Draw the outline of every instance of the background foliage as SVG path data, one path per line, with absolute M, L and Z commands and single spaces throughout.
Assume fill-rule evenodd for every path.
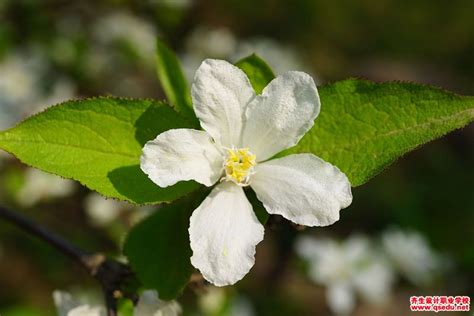
M 4 0 L 0 5 L 0 130 L 9 127 L 24 116 L 45 106 L 70 98 L 110 94 L 125 97 L 150 97 L 161 99 L 171 91 L 159 91 L 154 64 L 155 34 L 165 38 L 180 55 L 184 63 L 186 76 L 190 75 L 200 59 L 208 57 L 227 58 L 234 62 L 256 50 L 278 73 L 292 68 L 312 73 L 322 83 L 353 77 L 362 77 L 376 81 L 399 80 L 431 84 L 464 94 L 474 95 L 474 70 L 472 60 L 474 53 L 474 3 L 453 0 L 447 7 L 443 1 L 395 1 L 332 2 L 304 0 L 292 1 L 173 1 L 66 1 Z M 450 255 L 455 271 L 429 289 L 417 289 L 404 282 L 400 283 L 390 310 L 404 314 L 408 295 L 418 292 L 423 295 L 440 292 L 474 294 L 474 237 L 473 129 L 469 126 L 410 154 L 369 183 L 354 190 L 354 204 L 342 213 L 341 221 L 331 227 L 307 231 L 312 234 L 344 238 L 356 231 L 375 236 L 392 225 L 419 230 L 426 236 L 434 248 Z M 7 315 L 49 315 L 52 308 L 51 291 L 57 288 L 68 289 L 94 287 L 87 276 L 51 249 L 0 222 L 1 247 L 0 266 L 0 277 L 0 313 Z M 325 312 L 324 291 L 308 282 L 299 271 L 291 246 L 296 234 L 295 229 L 275 219 L 257 253 L 257 265 L 246 280 L 237 286 L 236 292 L 250 300 L 258 315 L 295 314 L 308 315 Z M 34 206 L 24 206 L 16 197 L 26 181 L 24 166 L 14 160 L 7 160 L 0 167 L 0 202 L 15 207 L 88 249 L 117 253 L 124 233 L 136 220 L 136 214 L 146 214 L 148 210 L 130 210 L 122 204 L 117 218 L 104 228 L 98 227 L 86 209 L 87 189 L 76 187 L 73 195 L 40 201 Z M 199 304 L 196 293 L 203 291 L 200 282 L 194 282 L 181 300 L 187 312 L 198 309 Z M 5 78 L 15 78 L 15 89 L 10 89 Z M 362 306 L 356 312 L 366 316 L 369 306 Z M 274 56 L 275 51 L 286 52 L 285 56 Z M 217 33 L 205 34 L 206 30 L 222 30 Z M 189 100 L 178 101 L 185 107 Z

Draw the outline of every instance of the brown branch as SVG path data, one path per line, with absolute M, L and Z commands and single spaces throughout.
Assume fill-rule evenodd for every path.
M 40 239 L 54 247 L 58 251 L 67 256 L 80 265 L 93 277 L 100 283 L 104 293 L 108 316 L 117 316 L 117 299 L 123 295 L 122 290 L 123 286 L 133 277 L 130 267 L 115 260 L 107 258 L 102 254 L 95 254 L 86 252 L 72 244 L 68 241 L 27 218 L 19 213 L 10 210 L 4 207 L 0 206 L 0 217 L 28 233 Z M 128 295 L 127 297 L 135 301 L 136 295 Z

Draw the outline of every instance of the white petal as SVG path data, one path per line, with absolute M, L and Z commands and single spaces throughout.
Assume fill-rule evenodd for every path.
M 352 266 L 347 264 L 344 252 L 339 242 L 331 239 L 322 238 L 317 240 L 321 243 L 321 251 L 319 256 L 309 261 L 310 265 L 309 274 L 310 278 L 317 283 L 325 284 L 326 285 L 345 280 L 350 276 Z
M 56 308 L 58 315 L 59 316 L 67 316 L 69 311 L 81 305 L 81 303 L 75 300 L 69 293 L 61 291 L 55 290 L 53 293 L 53 298 Z
M 382 240 L 385 251 L 396 268 L 409 280 L 417 286 L 426 286 L 433 282 L 434 278 L 442 267 L 442 261 L 440 256 L 432 250 L 428 242 L 424 236 L 414 231 L 404 231 L 394 228 L 383 233 Z
M 327 239 L 321 239 L 323 238 L 318 239 L 314 237 L 310 236 L 303 236 L 296 240 L 295 249 L 296 253 L 307 260 L 317 260 L 325 255 L 327 251 L 328 246 L 329 242 Z
M 142 293 L 140 297 L 137 305 L 135 306 L 133 315 L 138 316 L 177 316 L 181 314 L 182 310 L 180 305 L 175 301 L 163 301 L 159 299 L 156 291 L 148 290 Z
M 251 205 L 245 195 L 242 188 L 231 182 L 223 182 L 217 186 L 194 212 L 191 217 L 189 230 L 192 250 L 191 264 L 200 270 L 206 280 L 218 286 L 234 284 L 245 276 L 254 264 L 255 246 L 263 239 L 264 229 L 256 217 Z
M 223 159 L 223 155 L 212 141 L 209 135 L 206 132 L 189 129 L 173 129 L 160 134 L 153 140 L 146 143 L 143 149 L 143 153 L 141 157 L 141 168 L 155 184 L 161 187 L 165 187 L 170 186 L 180 181 L 190 180 L 194 180 L 207 186 L 213 185 L 220 177 L 222 173 Z
M 53 297 L 57 312 L 58 316 L 105 316 L 105 309 L 101 306 L 92 306 L 85 304 L 83 304 L 73 298 L 69 293 L 61 291 L 53 291 Z
M 351 313 L 355 306 L 355 296 L 353 290 L 348 283 L 344 282 L 339 282 L 329 286 L 326 293 L 327 299 L 328 304 L 331 310 L 337 315 L 347 315 Z
M 256 193 L 257 197 L 264 205 L 266 210 L 271 214 L 278 214 L 298 224 L 309 226 L 324 226 L 332 224 L 339 219 L 339 210 L 350 205 L 352 198 L 350 183 L 344 173 L 334 166 L 311 154 L 296 154 L 262 163 L 257 165 L 250 184 Z
M 88 305 L 82 305 L 71 310 L 67 315 L 68 316 L 105 316 L 105 309 L 102 307 L 92 307 Z
M 346 262 L 351 265 L 358 266 L 362 262 L 372 255 L 373 246 L 367 236 L 356 233 L 350 236 L 342 245 Z
M 247 77 L 244 72 L 226 61 L 207 59 L 201 65 L 197 71 L 194 80 L 191 91 L 194 110 L 201 123 L 202 128 L 208 132 L 214 139 L 218 143 L 226 147 L 239 146 L 242 127 L 242 121 L 245 109 L 248 103 L 255 97 L 255 93 Z
M 355 287 L 366 301 L 373 304 L 384 304 L 389 298 L 394 279 L 394 272 L 386 261 L 380 258 L 373 257 L 371 262 L 368 263 L 355 274 L 353 278 L 353 283 Z
M 44 200 L 48 200 L 56 198 L 65 197 L 74 192 L 75 184 L 73 181 L 64 179 L 52 174 L 46 173 L 37 169 L 28 168 L 25 173 L 25 183 L 18 192 L 17 197 L 17 201 L 23 206 L 30 207 L 39 202 Z
M 152 316 L 177 316 L 182 314 L 182 309 L 178 302 L 174 301 L 170 301 L 168 302 L 164 302 L 164 304 L 158 313 L 153 314 Z M 138 314 L 136 314 L 136 316 L 141 316 Z
M 266 160 L 282 150 L 294 146 L 313 125 L 315 119 L 319 113 L 320 107 L 320 102 L 318 92 L 315 84 L 312 78 L 305 73 L 292 71 L 284 74 L 271 81 L 267 87 L 263 90 L 262 94 L 253 99 L 248 106 L 245 114 L 246 120 L 243 133 L 242 142 L 242 147 L 249 147 L 252 152 L 257 155 L 258 161 Z

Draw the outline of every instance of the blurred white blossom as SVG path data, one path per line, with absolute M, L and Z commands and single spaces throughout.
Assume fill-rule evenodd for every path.
M 92 26 L 92 37 L 84 64 L 84 71 L 94 82 L 96 86 L 115 95 L 129 97 L 142 97 L 148 93 L 147 78 L 154 76 L 155 60 L 155 49 L 157 32 L 153 23 L 143 17 L 124 11 L 114 11 L 98 19 Z M 122 79 L 117 81 L 103 80 L 106 78 L 118 76 Z
M 430 284 L 436 274 L 442 267 L 442 260 L 440 256 L 431 249 L 426 239 L 420 234 L 414 231 L 403 231 L 397 228 L 392 228 L 384 233 L 382 237 L 383 247 L 395 268 L 406 278 L 415 285 L 422 286 Z
M 121 211 L 126 210 L 131 210 L 135 207 L 129 203 L 119 201 L 112 199 L 107 199 L 102 196 L 98 193 L 92 192 L 85 198 L 84 203 L 85 210 L 87 214 L 91 220 L 92 224 L 99 226 L 106 226 L 112 222 L 120 215 Z
M 103 44 L 110 44 L 120 42 L 128 44 L 132 50 L 134 50 L 138 57 L 148 65 L 152 65 L 154 62 L 156 37 L 157 36 L 154 26 L 150 22 L 144 19 L 126 12 L 117 11 L 108 15 L 99 20 L 94 27 L 94 33 L 98 41 Z
M 60 291 L 53 291 L 53 298 L 56 308 L 58 316 L 105 316 L 105 309 L 101 306 L 91 306 L 80 302 L 75 299 L 68 293 Z
M 113 199 L 106 198 L 96 192 L 92 192 L 84 199 L 84 208 L 86 213 L 90 219 L 92 224 L 99 227 L 103 227 L 108 225 L 118 218 L 122 212 L 132 212 L 132 222 L 136 223 L 156 209 L 155 207 L 149 206 L 136 206 L 130 203 Z
M 50 83 L 49 87 L 44 87 L 44 77 L 49 67 L 48 62 L 38 54 L 15 52 L 0 60 L 0 131 L 12 127 L 20 121 L 28 116 L 38 112 L 51 105 L 73 98 L 76 92 L 76 88 L 74 84 L 66 78 L 59 78 Z M 0 149 L 0 166 L 2 161 L 11 156 Z
M 13 54 L 6 57 L 0 64 L 0 73 L 2 74 L 0 77 L 0 95 L 2 107 L 3 109 L 7 105 L 13 105 L 30 100 L 32 96 L 37 96 L 37 74 L 42 71 L 40 62 L 37 58 L 20 56 L 20 54 Z
M 28 54 L 17 52 L 9 55 L 0 61 L 0 130 L 11 127 L 16 123 L 27 116 L 37 112 L 48 106 L 70 99 L 74 97 L 76 88 L 72 82 L 65 78 L 55 79 L 48 88 L 44 86 L 44 77 L 50 66 L 46 60 L 37 54 Z
M 299 255 L 309 262 L 309 276 L 315 282 L 327 287 L 326 295 L 328 304 L 332 311 L 338 315 L 349 315 L 356 306 L 356 292 L 364 300 L 371 304 L 383 304 L 388 300 L 394 280 L 394 274 L 386 260 L 380 253 L 376 252 L 368 239 L 362 236 L 355 235 L 344 241 L 340 242 L 330 239 L 303 237 L 298 240 L 296 250 Z
M 134 316 L 176 316 L 181 315 L 182 309 L 178 302 L 174 301 L 166 301 L 160 300 L 156 291 L 147 290 L 143 292 L 139 299 L 138 303 L 134 309 Z
M 66 78 L 60 78 L 51 88 L 48 94 L 45 94 L 39 103 L 32 108 L 29 115 L 35 114 L 42 111 L 51 106 L 70 100 L 74 98 L 76 93 L 76 87 L 73 82 Z
M 159 300 L 158 295 L 155 291 L 144 291 L 134 309 L 134 316 L 177 316 L 181 314 L 182 310 L 180 305 L 175 301 L 165 301 Z M 84 303 L 77 300 L 68 293 L 60 291 L 53 291 L 53 298 L 57 310 L 58 316 L 105 316 L 105 308 L 102 306 L 92 306 Z
M 206 288 L 206 292 L 200 296 L 198 302 L 200 310 L 203 315 L 211 315 L 234 316 L 251 316 L 255 315 L 254 309 L 250 301 L 246 298 L 240 295 L 234 293 L 230 293 L 223 288 L 210 286 Z
M 0 131 L 10 127 L 28 113 L 31 107 L 30 102 L 37 102 L 37 99 L 41 97 L 41 92 L 39 86 L 39 78 L 38 74 L 43 71 L 41 61 L 37 58 L 26 56 L 19 54 L 13 54 L 0 61 Z
M 65 197 L 74 192 L 75 184 L 72 180 L 67 180 L 55 175 L 43 172 L 37 169 L 29 168 L 25 170 L 25 181 L 18 193 L 16 198 L 19 204 L 26 207 L 29 207 L 41 201 L 57 198 Z
M 226 28 L 218 28 L 212 29 L 205 27 L 198 27 L 192 32 L 186 40 L 185 47 L 185 52 L 181 55 L 181 60 L 185 74 L 189 81 L 192 81 L 194 74 L 201 63 L 205 58 L 227 59 L 235 52 L 237 45 L 237 38 Z
M 265 60 L 274 71 L 276 75 L 283 73 L 290 70 L 302 70 L 309 72 L 308 66 L 304 65 L 303 59 L 294 48 L 288 45 L 284 45 L 270 38 L 255 38 L 251 39 L 247 39 L 240 42 L 231 58 L 233 61 L 237 61 L 255 52 L 260 57 Z
M 228 29 L 223 27 L 217 28 L 197 27 L 186 40 L 185 51 L 181 58 L 185 74 L 189 81 L 192 81 L 195 72 L 203 60 L 207 58 L 224 59 L 235 62 L 251 54 L 255 53 L 266 61 L 274 71 L 276 75 L 292 70 L 303 70 L 308 72 L 308 67 L 304 64 L 303 59 L 293 47 L 279 43 L 275 40 L 268 38 L 253 38 L 240 40 Z

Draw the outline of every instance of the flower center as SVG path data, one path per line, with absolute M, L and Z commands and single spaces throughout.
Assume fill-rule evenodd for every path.
M 252 173 L 253 168 L 256 164 L 256 156 L 250 152 L 248 148 L 241 148 L 237 149 L 233 148 L 231 149 L 227 149 L 227 155 L 226 159 L 224 163 L 224 167 L 226 174 L 225 179 L 232 181 L 238 185 L 245 186 L 249 184 L 249 178 Z

